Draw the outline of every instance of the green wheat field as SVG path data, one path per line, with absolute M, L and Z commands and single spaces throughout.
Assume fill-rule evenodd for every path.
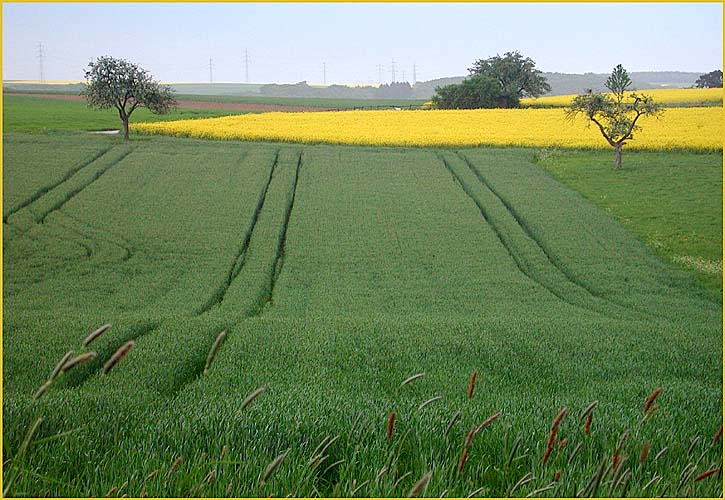
M 722 152 L 625 153 L 625 170 L 613 172 L 611 152 L 502 148 L 420 149 L 225 142 L 134 136 L 131 141 L 81 132 L 82 103 L 58 103 L 57 129 L 35 129 L 34 98 L 15 97 L 5 112 L 3 147 L 3 471 L 5 496 L 208 496 L 213 497 L 526 496 L 722 496 Z M 80 363 L 53 377 L 54 368 L 70 350 Z M 131 340 L 134 346 L 109 370 L 112 355 Z M 106 323 L 112 327 L 84 346 L 87 335 Z

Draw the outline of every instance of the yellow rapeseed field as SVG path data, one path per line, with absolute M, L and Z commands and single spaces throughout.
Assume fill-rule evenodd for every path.
M 610 148 L 595 127 L 587 127 L 586 120 L 567 121 L 563 109 L 483 109 L 479 110 L 354 111 L 287 113 L 281 112 L 238 115 L 225 117 L 136 124 L 133 129 L 140 133 L 202 138 L 252 141 L 274 141 L 363 145 L 419 146 L 477 146 L 482 145 L 599 148 Z M 723 107 L 699 107 L 695 108 L 674 108 L 666 110 L 663 117 L 641 119 L 643 130 L 625 147 L 633 149 L 694 149 L 721 150 L 723 141 Z
M 711 104 L 722 104 L 723 100 L 723 88 L 715 88 L 701 89 L 695 88 L 693 89 L 647 89 L 636 92 L 652 96 L 657 102 L 667 106 L 676 105 Z M 536 98 L 525 98 L 521 100 L 522 105 L 526 106 L 541 107 L 564 107 L 570 104 L 576 95 L 568 95 L 552 96 Z

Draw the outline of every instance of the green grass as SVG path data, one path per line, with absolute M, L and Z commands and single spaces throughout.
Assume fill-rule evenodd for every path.
M 114 129 L 118 130 L 123 126 L 115 109 L 103 110 L 90 109 L 83 101 L 69 101 L 22 96 L 3 95 L 3 132 L 49 132 L 82 130 L 91 131 Z M 131 118 L 131 122 L 141 121 L 150 122 L 197 118 L 216 117 L 244 113 L 243 111 L 225 110 L 180 108 L 166 115 L 156 115 L 142 108 L 135 111 Z
M 566 151 L 542 151 L 540 164 L 558 180 L 576 190 L 614 216 L 626 227 L 636 233 L 662 257 L 694 273 L 709 288 L 722 295 L 722 205 L 722 154 L 694 154 L 674 152 L 652 152 L 624 153 L 624 168 L 620 171 L 613 169 L 613 156 L 600 153 Z
M 550 484 L 557 469 L 564 473 L 545 496 L 571 496 L 585 487 L 602 462 L 610 463 L 622 432 L 632 431 L 624 446 L 629 496 L 681 495 L 718 496 L 722 488 L 721 474 L 695 483 L 695 475 L 722 464 L 721 442 L 710 444 L 722 420 L 722 303 L 689 274 L 658 258 L 642 241 L 585 198 L 556 181 L 535 162 L 536 150 L 492 148 L 445 150 L 242 143 L 143 137 L 125 144 L 116 137 L 11 133 L 4 137 L 4 235 L 3 342 L 5 481 L 9 496 L 103 496 L 113 489 L 116 496 L 403 496 L 428 471 L 434 472 L 425 496 L 490 496 L 525 496 Z M 691 169 L 674 169 L 660 191 L 638 190 L 641 198 L 683 197 L 682 187 L 695 172 L 713 181 L 721 155 L 681 154 Z M 31 397 L 66 351 L 84 352 L 80 344 L 88 332 L 107 321 L 114 327 L 90 346 L 99 357 L 61 376 L 40 400 Z M 542 466 L 552 419 L 564 405 L 571 408 L 558 433 L 569 442 Z M 463 473 L 455 472 L 470 427 L 498 411 L 504 414 L 475 437 Z M 119 346 L 132 338 L 137 346 L 107 376 L 101 366 Z M 658 412 L 642 424 L 642 407 L 653 388 L 663 386 Z M 206 355 L 220 330 L 229 332 L 208 374 L 202 375 Z M 574 161 L 610 163 L 609 152 L 563 153 Z M 596 399 L 591 437 L 584 436 L 579 412 Z M 264 485 L 259 479 L 267 465 L 288 449 L 289 455 Z M 621 495 L 608 470 L 596 495 Z M 315 467 L 309 463 L 320 443 L 336 436 Z M 662 163 L 653 155 L 626 155 L 625 168 L 635 161 Z M 398 412 L 392 441 L 386 440 L 386 423 L 392 410 Z M 242 400 L 260 386 L 267 390 L 241 412 Z M 21 443 L 38 416 L 44 417 L 26 448 Z M 473 399 L 465 396 L 473 370 L 479 376 Z M 683 469 L 696 462 L 696 471 L 677 488 Z M 651 443 L 650 457 L 641 465 L 638 458 L 644 442 Z M 511 492 L 517 481 L 531 471 L 534 480 Z M 402 388 L 401 381 L 423 371 L 425 376 Z M 447 423 L 457 411 L 462 414 L 446 435 Z M 418 407 L 435 395 L 443 398 L 418 411 Z M 643 490 L 656 473 L 663 478 Z

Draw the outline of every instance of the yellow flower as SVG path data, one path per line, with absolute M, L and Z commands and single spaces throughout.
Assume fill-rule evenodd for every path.
M 245 114 L 218 118 L 135 124 L 134 130 L 141 133 L 215 139 L 364 145 L 419 146 L 519 146 L 597 148 L 605 149 L 610 147 L 600 134 L 597 128 L 589 126 L 585 119 L 566 121 L 563 109 L 524 109 L 361 111 Z M 668 108 L 662 118 L 642 118 L 639 123 L 643 127 L 627 145 L 627 149 L 692 149 L 721 150 L 723 139 L 723 108 L 719 107 Z

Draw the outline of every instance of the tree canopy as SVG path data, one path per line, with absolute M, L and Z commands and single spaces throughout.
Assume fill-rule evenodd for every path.
M 469 74 L 492 78 L 498 82 L 502 95 L 508 99 L 511 107 L 518 105 L 519 98 L 528 97 L 538 97 L 550 91 L 550 86 L 541 72 L 535 68 L 535 62 L 530 58 L 522 56 L 517 50 L 513 52 L 507 52 L 502 56 L 498 55 L 485 59 L 478 59 L 469 70 Z
M 595 123 L 602 135 L 615 150 L 615 168 L 620 169 L 622 165 L 621 155 L 623 147 L 627 141 L 632 140 L 636 131 L 641 130 L 638 120 L 643 116 L 661 116 L 663 111 L 660 105 L 654 102 L 653 98 L 647 95 L 627 90 L 631 83 L 628 72 L 619 64 L 613 71 L 608 80 L 606 86 L 612 91 L 611 95 L 594 92 L 590 89 L 575 97 L 570 105 L 566 110 L 567 117 L 573 119 L 578 116 L 583 116 L 589 120 L 588 124 Z
M 720 70 L 716 70 L 709 73 L 701 75 L 696 81 L 694 85 L 698 88 L 723 88 L 723 72 Z
M 488 108 L 498 107 L 502 104 L 501 99 L 501 93 L 497 82 L 491 78 L 479 76 L 475 76 L 467 78 L 460 84 L 453 84 L 436 88 L 436 94 L 432 100 L 433 106 L 442 109 L 465 109 Z
M 99 57 L 95 62 L 90 62 L 85 72 L 86 84 L 85 89 L 81 92 L 90 107 L 101 109 L 116 108 L 124 126 L 124 139 L 129 140 L 129 119 L 132 113 L 139 107 L 145 107 L 155 114 L 163 114 L 168 112 L 176 106 L 177 102 L 170 87 L 162 85 L 153 79 L 149 73 L 135 64 L 122 59 L 117 59 L 107 56 Z
M 621 64 L 620 64 L 615 67 L 605 83 L 606 88 L 610 90 L 616 97 L 623 97 L 627 89 L 632 85 L 632 81 L 628 73 Z
M 508 52 L 503 55 L 475 61 L 473 67 L 469 69 L 469 75 L 461 84 L 454 84 L 436 88 L 436 94 L 433 98 L 433 103 L 435 107 L 447 109 L 498 108 L 519 107 L 521 97 L 537 97 L 551 90 L 541 71 L 535 69 L 535 62 L 529 58 L 525 58 L 518 52 Z

